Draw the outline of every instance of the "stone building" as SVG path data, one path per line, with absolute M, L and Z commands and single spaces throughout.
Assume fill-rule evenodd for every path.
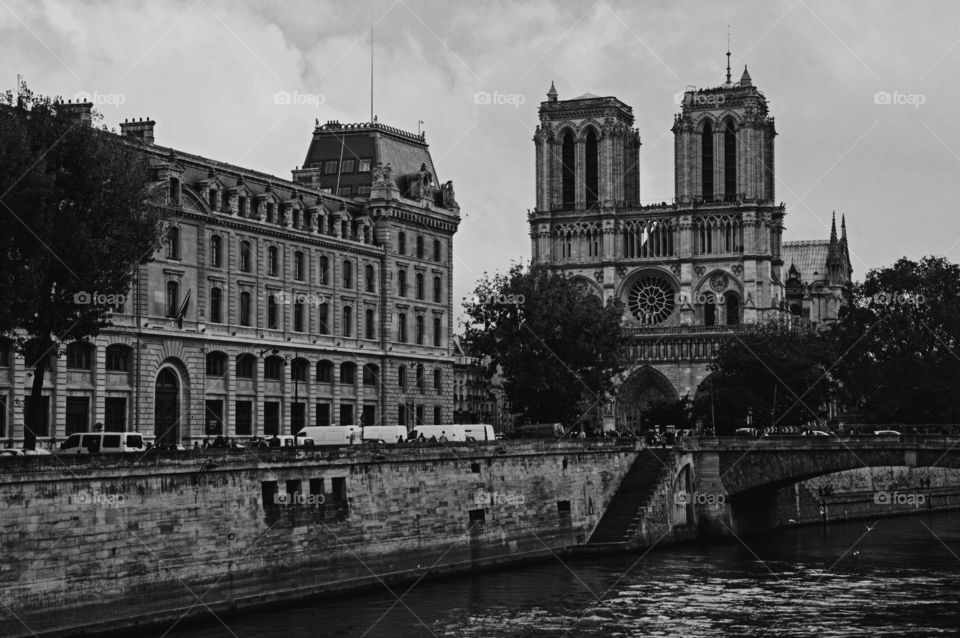
M 45 385 L 41 442 L 88 430 L 101 421 L 107 431 L 139 431 L 162 442 L 185 444 L 219 434 L 242 437 L 297 432 L 303 425 L 449 423 L 452 419 L 453 358 L 451 349 L 453 237 L 460 220 L 451 182 L 438 181 L 425 138 L 377 123 L 317 125 L 303 165 L 287 180 L 155 144 L 153 120 L 121 123 L 121 135 L 148 156 L 167 211 L 164 245 L 151 262 L 137 269 L 134 285 L 113 315 L 112 325 L 88 343 L 68 345 L 59 357 L 51 357 Z M 30 393 L 31 373 L 7 348 L 0 352 L 0 434 L 9 444 L 21 438 L 25 398 Z M 65 104 L 64 108 L 88 120 L 91 104 Z
M 493 425 L 497 432 L 513 430 L 513 417 L 510 411 L 510 403 L 503 388 L 503 380 L 499 372 L 488 378 L 486 369 L 482 360 L 468 350 L 459 337 L 454 337 L 453 344 L 454 360 L 453 407 L 454 423 L 485 423 Z
M 607 406 L 606 417 L 615 416 L 619 427 L 637 427 L 642 411 L 654 401 L 669 401 L 697 394 L 708 374 L 707 366 L 719 344 L 743 324 L 787 317 L 794 302 L 800 316 L 827 322 L 837 314 L 836 294 L 850 279 L 845 230 L 842 243 L 834 236 L 829 255 L 831 277 L 823 277 L 828 253 L 799 249 L 819 242 L 783 243 L 785 205 L 775 202 L 775 124 L 764 95 L 754 84 L 745 66 L 739 81 L 732 81 L 728 64 L 726 81 L 718 87 L 686 90 L 673 124 L 674 142 L 675 195 L 672 202 L 641 203 L 639 157 L 641 142 L 631 107 L 616 98 L 588 94 L 562 101 L 553 84 L 539 110 L 540 122 L 534 137 L 536 152 L 536 209 L 529 214 L 533 261 L 549 265 L 582 283 L 585 289 L 603 299 L 618 298 L 627 306 L 623 322 L 630 341 L 624 345 L 632 365 L 617 379 L 616 407 Z M 803 289 L 798 299 L 795 281 L 784 277 L 785 252 L 795 263 Z

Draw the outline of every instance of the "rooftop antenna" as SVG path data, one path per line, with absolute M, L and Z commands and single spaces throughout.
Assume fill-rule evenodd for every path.
M 727 44 L 728 44 L 726 53 L 727 59 L 726 78 L 726 82 L 728 85 L 731 84 L 731 63 L 730 40 L 730 28 L 728 23 Z
M 374 29 L 375 23 L 373 19 L 373 14 L 371 11 L 370 44 L 370 123 L 374 122 Z
M 420 135 L 422 131 L 422 126 L 424 123 L 424 121 L 422 120 L 418 120 L 418 135 Z

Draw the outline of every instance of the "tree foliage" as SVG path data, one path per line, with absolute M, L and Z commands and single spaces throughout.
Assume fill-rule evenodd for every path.
M 849 300 L 831 334 L 843 356 L 837 368 L 843 380 L 847 403 L 870 423 L 960 423 L 960 401 L 957 396 L 960 379 L 960 266 L 939 257 L 925 257 L 918 262 L 903 258 L 891 266 L 869 271 L 863 283 L 855 286 Z
M 94 337 L 109 321 L 111 306 L 96 303 L 93 293 L 108 295 L 128 295 L 135 264 L 147 262 L 159 245 L 161 209 L 149 203 L 151 173 L 147 158 L 130 144 L 105 130 L 79 123 L 48 97 L 34 95 L 24 83 L 15 94 L 7 91 L 0 99 L 0 282 L 4 291 L 4 302 L 0 306 L 0 334 L 11 339 L 34 371 L 31 409 L 25 418 L 25 447 L 33 448 L 39 415 L 39 401 L 48 356 L 57 355 L 59 344 Z
M 602 302 L 581 284 L 538 264 L 527 269 L 516 263 L 507 273 L 484 277 L 477 285 L 473 299 L 463 305 L 468 319 L 464 342 L 472 353 L 485 358 L 490 375 L 499 368 L 504 378 L 504 388 L 515 410 L 529 422 L 560 422 L 572 424 L 580 420 L 588 408 L 600 404 L 609 388 L 611 378 L 619 368 L 618 354 L 621 341 L 622 304 L 617 301 Z
M 720 349 L 710 367 L 713 373 L 708 382 L 713 393 L 712 404 L 709 392 L 697 398 L 694 408 L 695 413 L 704 416 L 713 413 L 718 434 L 732 434 L 734 429 L 746 423 L 750 413 L 754 427 L 786 427 L 797 426 L 826 416 L 825 407 L 838 391 L 838 382 L 831 368 L 836 360 L 835 344 L 828 336 L 811 329 L 801 328 L 786 322 L 773 322 L 754 326 L 729 338 Z

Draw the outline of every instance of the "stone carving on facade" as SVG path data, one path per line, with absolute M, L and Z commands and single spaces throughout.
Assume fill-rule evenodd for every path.
M 729 284 L 729 280 L 726 274 L 721 273 L 717 273 L 712 275 L 709 282 L 710 287 L 713 291 L 718 293 L 723 292 L 726 290 Z
M 671 264 L 670 269 L 674 276 L 679 278 L 681 274 L 681 266 L 678 264 Z
M 594 278 L 598 283 L 602 283 L 604 278 L 604 274 L 602 270 L 599 270 L 594 272 Z
M 738 277 L 741 277 L 743 272 L 743 268 L 741 265 L 737 264 L 733 265 L 731 269 L 734 275 Z
M 618 266 L 616 269 L 616 273 L 619 278 L 625 278 L 627 274 L 627 268 L 623 266 Z
M 707 269 L 703 266 L 696 266 L 695 269 L 695 273 L 697 277 L 703 277 Z
M 453 184 L 452 179 L 441 186 L 442 202 L 443 207 L 448 208 L 459 207 L 455 199 Z

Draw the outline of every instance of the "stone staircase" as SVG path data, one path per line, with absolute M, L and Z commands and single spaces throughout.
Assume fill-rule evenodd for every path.
M 660 485 L 662 477 L 668 473 L 673 464 L 672 449 L 657 449 L 645 448 L 639 453 L 637 458 L 621 482 L 610 503 L 590 537 L 584 549 L 615 549 L 621 546 L 626 549 L 629 541 L 642 526 L 644 516 L 652 498 Z

